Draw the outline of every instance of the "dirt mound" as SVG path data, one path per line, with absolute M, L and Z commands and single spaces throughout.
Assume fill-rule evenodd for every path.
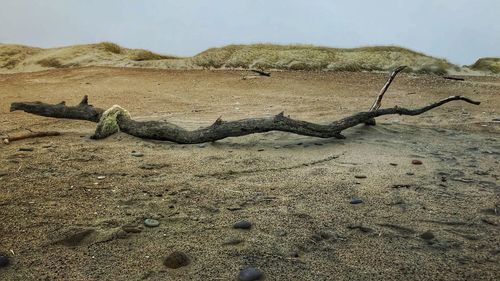
M 500 72 L 500 58 L 494 58 L 491 57 L 487 58 L 481 58 L 476 61 L 473 65 L 469 66 L 473 70 L 489 72 L 495 74 L 499 74 Z

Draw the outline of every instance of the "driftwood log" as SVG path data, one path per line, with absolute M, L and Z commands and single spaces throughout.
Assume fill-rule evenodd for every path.
M 234 121 L 223 121 L 220 117 L 210 126 L 195 130 L 187 130 L 169 122 L 163 121 L 139 121 L 133 120 L 130 114 L 124 109 L 116 104 L 107 110 L 96 108 L 89 104 L 87 95 L 77 106 L 66 106 L 64 102 L 57 104 L 48 104 L 40 102 L 15 102 L 11 104 L 11 111 L 20 110 L 37 115 L 49 117 L 85 120 L 99 123 L 93 136 L 94 139 L 101 139 L 120 131 L 141 138 L 168 141 L 177 143 L 190 144 L 216 141 L 221 139 L 271 131 L 280 131 L 322 138 L 343 138 L 342 131 L 362 123 L 374 124 L 374 118 L 385 115 L 395 114 L 412 116 L 421 114 L 451 101 L 463 101 L 476 105 L 481 103 L 462 96 L 452 96 L 417 109 L 409 109 L 396 106 L 391 108 L 379 109 L 384 94 L 395 77 L 402 69 L 401 67 L 393 71 L 389 79 L 382 89 L 370 110 L 365 112 L 361 112 L 327 124 L 319 124 L 298 120 L 285 116 L 283 112 L 272 117 L 262 118 L 251 118 Z

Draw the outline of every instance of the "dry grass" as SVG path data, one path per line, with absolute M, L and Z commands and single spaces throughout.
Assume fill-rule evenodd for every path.
M 135 50 L 130 50 L 130 59 L 134 61 L 145 61 L 154 60 L 171 59 L 176 57 L 157 54 L 147 50 L 139 49 L 133 49 Z
M 471 69 L 481 71 L 487 71 L 496 74 L 500 73 L 500 58 L 496 58 L 491 57 L 487 58 L 481 58 L 477 60 L 474 64 L 470 66 Z
M 320 47 L 308 45 L 284 45 L 262 44 L 255 44 L 251 45 L 231 45 L 220 48 L 211 48 L 197 55 L 192 58 L 193 63 L 204 68 L 255 68 L 297 70 L 323 70 L 346 71 L 386 71 L 400 65 L 407 65 L 412 72 L 426 73 L 445 74 L 447 70 L 458 67 L 442 59 L 438 59 L 404 48 L 393 46 L 382 46 L 347 49 Z
M 102 42 L 98 44 L 98 45 L 106 51 L 111 53 L 118 54 L 122 53 L 122 47 L 121 47 L 117 44 L 110 42 Z
M 436 58 L 407 49 L 395 46 L 378 46 L 347 49 L 305 45 L 280 45 L 270 44 L 230 45 L 219 48 L 212 48 L 194 56 L 186 58 L 157 54 L 147 50 L 139 49 L 127 49 L 109 41 L 96 44 L 78 45 L 56 48 L 43 49 L 17 45 L 10 45 L 0 44 L 0 72 L 7 73 L 31 71 L 37 71 L 49 68 L 96 66 L 141 67 L 167 69 L 249 69 L 253 68 L 273 70 L 328 71 L 348 71 L 352 72 L 367 71 L 389 71 L 400 65 L 408 65 L 407 72 L 442 75 L 447 73 L 468 72 L 478 74 L 475 70 L 488 74 L 500 73 L 500 64 L 497 58 L 487 58 L 481 59 L 469 68 L 461 68 L 443 59 Z
M 36 63 L 43 67 L 52 68 L 61 68 L 65 67 L 58 59 L 54 58 L 48 58 L 40 60 Z

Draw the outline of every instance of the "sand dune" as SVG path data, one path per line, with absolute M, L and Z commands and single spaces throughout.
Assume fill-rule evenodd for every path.
M 498 73 L 498 59 L 491 58 L 481 59 L 471 67 L 460 67 L 442 59 L 433 57 L 404 48 L 392 46 L 377 46 L 347 49 L 320 47 L 309 45 L 276 45 L 270 44 L 230 45 L 219 48 L 211 48 L 192 57 L 179 57 L 156 54 L 146 50 L 125 48 L 109 42 L 95 44 L 79 45 L 46 49 L 17 45 L 0 44 L 0 73 L 30 72 L 56 68 L 63 68 L 93 66 L 134 67 L 148 68 L 169 69 L 239 69 L 258 68 L 282 70 L 319 70 L 342 71 L 386 71 L 400 65 L 408 65 L 407 71 L 418 73 L 431 73 L 441 75 L 449 73 L 456 74 L 485 74 Z
M 487 58 L 481 58 L 477 60 L 474 64 L 470 66 L 471 69 L 479 71 L 488 72 L 495 74 L 500 74 L 500 58 L 494 58 L 491 57 Z

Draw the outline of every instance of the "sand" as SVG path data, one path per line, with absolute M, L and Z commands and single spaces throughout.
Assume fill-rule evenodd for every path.
M 500 157 L 498 110 L 500 106 L 500 79 L 492 77 L 467 77 L 465 82 L 446 80 L 438 77 L 403 74 L 397 77 L 382 105 L 415 107 L 455 94 L 465 95 L 483 102 L 479 107 L 463 103 L 451 103 L 420 116 L 390 116 L 378 119 L 378 125 L 373 127 L 359 126 L 345 131 L 346 140 L 312 138 L 276 132 L 227 139 L 202 145 L 186 145 L 144 140 L 121 134 L 99 141 L 89 140 L 96 124 L 88 122 L 47 118 L 8 110 L 12 101 L 33 101 L 78 103 L 83 95 L 89 95 L 91 104 L 105 109 L 117 103 L 129 110 L 133 117 L 142 120 L 167 120 L 190 129 L 210 124 L 221 115 L 227 120 L 276 114 L 282 111 L 295 118 L 318 122 L 327 122 L 369 108 L 388 74 L 329 72 L 279 72 L 268 78 L 241 80 L 246 71 L 176 71 L 92 67 L 0 75 L 0 135 L 24 134 L 24 129 L 61 131 L 61 136 L 23 140 L 0 146 L 0 252 L 10 255 L 11 265 L 0 269 L 0 280 L 237 280 L 240 269 L 250 266 L 260 269 L 268 280 L 494 280 L 500 275 L 499 196 L 498 170 Z M 188 266 L 169 270 L 162 259 L 174 251 L 184 252 L 191 261 Z M 233 229 L 233 223 L 246 219 L 253 224 L 250 230 Z M 143 227 L 144 218 L 158 219 L 160 226 L 153 228 Z M 351 204 L 352 199 L 362 199 L 362 204 Z M 421 160 L 423 165 L 413 165 L 411 160 Z M 143 153 L 142 157 L 132 156 L 133 151 Z

